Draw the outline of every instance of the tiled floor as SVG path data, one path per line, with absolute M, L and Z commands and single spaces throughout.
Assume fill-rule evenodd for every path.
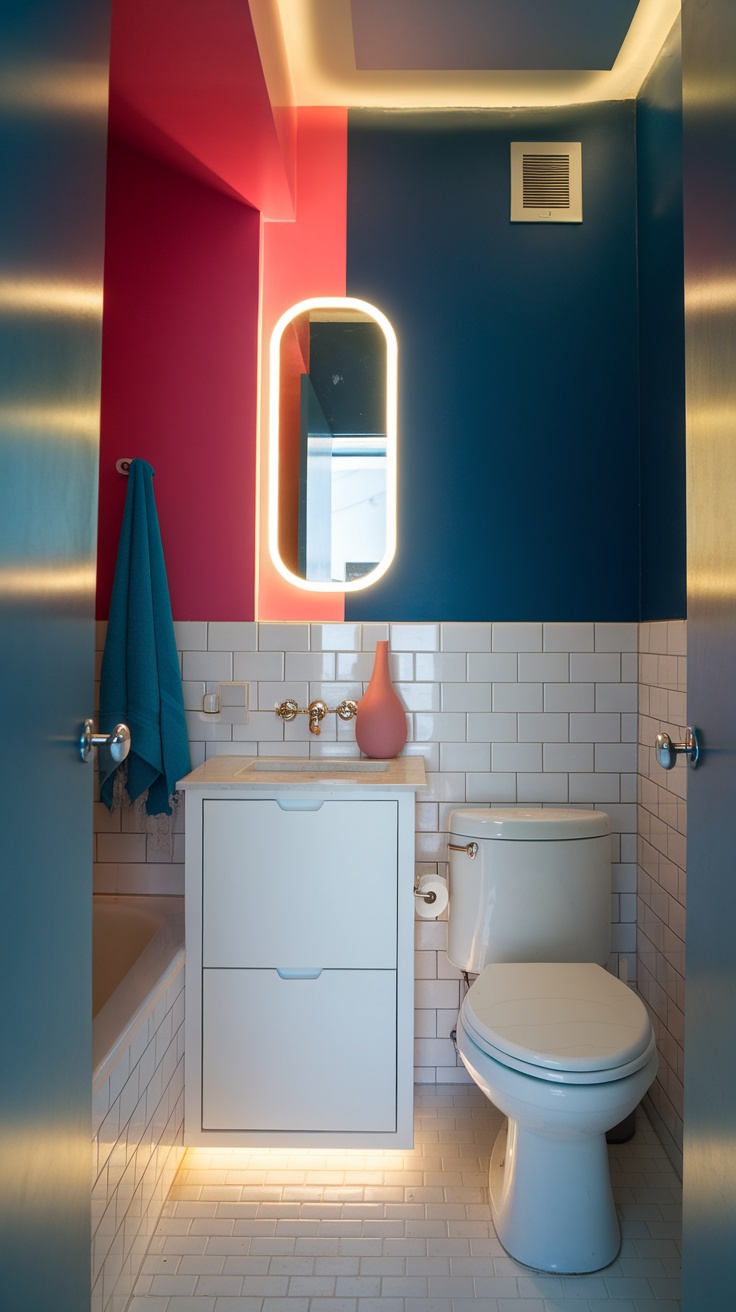
M 508 1258 L 496 1238 L 490 1217 L 486 1188 L 489 1153 L 501 1118 L 474 1085 L 417 1086 L 415 1149 L 406 1153 L 295 1153 L 190 1149 L 179 1172 L 128 1312 L 674 1312 L 679 1306 L 680 1183 L 644 1113 L 639 1110 L 635 1138 L 610 1150 L 612 1175 L 624 1238 L 618 1259 L 603 1271 L 590 1276 L 562 1277 L 536 1273 Z

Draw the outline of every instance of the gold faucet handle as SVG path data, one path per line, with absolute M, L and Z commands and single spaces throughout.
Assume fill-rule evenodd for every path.
M 329 711 L 324 701 L 319 699 L 310 703 L 308 707 L 309 723 L 309 730 L 318 737 L 321 733 L 320 722 Z
M 287 722 L 295 719 L 299 711 L 298 703 L 293 699 L 287 699 L 278 706 L 275 707 L 275 712 L 283 721 Z

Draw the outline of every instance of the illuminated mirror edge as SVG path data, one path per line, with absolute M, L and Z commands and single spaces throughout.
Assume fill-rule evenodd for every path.
M 302 590 L 324 593 L 347 593 L 364 589 L 380 579 L 388 570 L 395 556 L 397 541 L 397 424 L 398 348 L 396 336 L 390 321 L 377 307 L 359 298 L 345 297 L 313 297 L 301 301 L 287 309 L 277 322 L 272 332 L 270 346 L 268 476 L 268 549 L 274 568 L 288 583 Z M 294 573 L 283 563 L 278 547 L 279 461 L 280 455 L 279 430 L 280 340 L 287 325 L 300 314 L 316 309 L 347 309 L 358 310 L 370 316 L 382 329 L 386 342 L 387 377 L 386 382 L 386 546 L 384 555 L 370 574 L 351 581 L 317 581 L 305 579 Z

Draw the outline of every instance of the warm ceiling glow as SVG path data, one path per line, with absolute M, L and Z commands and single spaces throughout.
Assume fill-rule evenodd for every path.
M 556 106 L 635 98 L 680 12 L 680 0 L 641 0 L 613 69 L 605 72 L 524 72 L 368 71 L 355 68 L 349 0 L 278 0 L 286 49 L 297 105 L 393 108 L 457 109 Z

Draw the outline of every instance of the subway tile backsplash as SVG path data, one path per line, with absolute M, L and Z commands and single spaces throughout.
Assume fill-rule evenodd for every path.
M 184 973 L 181 955 L 141 1006 L 136 1029 L 122 1036 L 93 1080 L 92 1196 L 91 1201 L 92 1245 L 92 1281 L 91 1312 L 118 1312 L 128 1306 L 135 1282 L 183 1154 L 184 1048 Z
M 613 825 L 612 969 L 636 977 L 636 905 L 638 625 L 602 623 L 231 623 L 192 621 L 176 624 L 193 765 L 215 754 L 262 755 L 358 755 L 353 724 L 328 715 L 319 738 L 309 735 L 306 715 L 286 725 L 274 714 L 275 704 L 294 696 L 302 706 L 320 696 L 333 708 L 344 698 L 359 699 L 370 679 L 376 640 L 390 638 L 392 676 L 408 716 L 407 752 L 424 756 L 428 783 L 416 801 L 416 857 L 418 873 L 446 871 L 446 848 L 450 811 L 461 805 L 558 805 L 606 809 Z M 95 887 L 100 893 L 183 893 L 183 813 L 177 814 L 169 844 L 149 832 L 135 810 L 112 815 L 97 803 Z M 445 957 L 446 922 L 416 921 L 416 1078 L 419 1083 L 466 1081 L 451 1040 L 461 996 L 461 979 Z M 250 712 L 230 705 L 222 716 L 202 714 L 202 697 L 221 681 L 248 681 Z M 104 645 L 105 625 L 98 626 L 98 646 Z
M 675 1165 L 681 1172 L 683 1123 L 684 1001 L 685 981 L 685 911 L 687 804 L 687 770 L 682 763 L 666 772 L 656 763 L 654 745 L 656 733 L 666 730 L 674 741 L 683 741 L 687 720 L 686 672 L 686 621 L 645 623 L 640 626 L 639 804 L 638 813 L 638 988 L 649 1007 L 655 1029 L 660 1060 L 658 1076 L 647 1097 L 650 1113 Z

